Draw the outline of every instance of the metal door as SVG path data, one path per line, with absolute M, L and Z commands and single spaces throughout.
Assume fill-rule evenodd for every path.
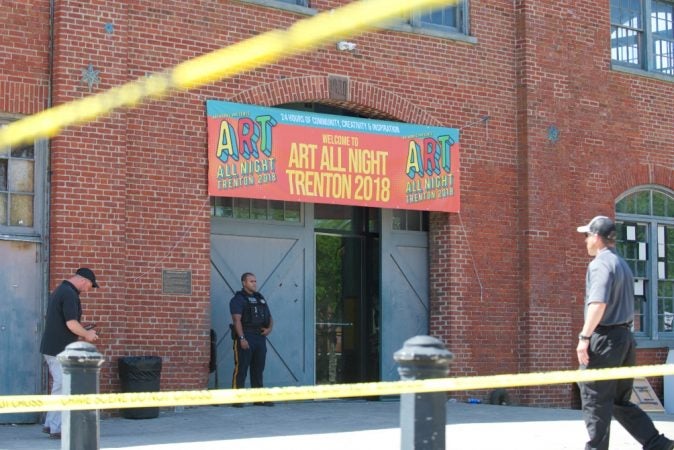
M 382 294 L 381 309 L 381 340 L 382 344 L 381 355 L 381 377 L 383 381 L 400 380 L 392 355 L 403 346 L 404 341 L 413 336 L 428 334 L 429 328 L 428 234 L 424 232 L 398 231 L 392 230 L 392 210 L 384 209 L 382 213 L 381 247 L 382 251 L 381 264 L 381 290 Z
M 41 294 L 41 273 L 38 243 L 6 240 L 0 240 L 0 285 L 2 309 L 0 316 L 0 396 L 9 395 L 35 394 L 41 392 L 42 367 L 39 346 L 41 336 L 40 327 L 42 317 Z M 19 414 L 0 414 L 0 423 L 33 423 L 37 421 L 38 413 L 23 413 Z
M 44 313 L 47 299 L 45 278 L 47 273 L 46 250 L 46 220 L 48 208 L 46 179 L 47 157 L 47 141 L 37 141 L 33 144 L 9 148 L 0 148 L 0 306 L 0 396 L 9 395 L 37 394 L 43 392 L 43 366 L 39 346 Z M 0 423 L 32 423 L 38 421 L 39 413 L 23 413 L 19 414 L 0 414 Z M 13 119 L 0 116 L 0 125 Z
M 268 301 L 274 321 L 273 331 L 268 340 L 268 349 L 264 379 L 264 385 L 270 387 L 314 384 L 313 287 L 314 283 L 312 272 L 307 270 L 313 263 L 313 232 L 307 229 L 304 222 L 294 224 L 266 222 L 245 222 L 228 219 L 213 218 L 211 236 L 211 306 L 212 326 L 217 334 L 217 371 L 211 378 L 211 385 L 220 388 L 231 388 L 233 365 L 233 349 L 228 326 L 231 321 L 229 302 L 235 292 L 241 288 L 240 275 L 245 272 L 252 272 L 256 275 L 258 289 Z M 311 210 L 311 205 L 306 205 L 304 210 Z

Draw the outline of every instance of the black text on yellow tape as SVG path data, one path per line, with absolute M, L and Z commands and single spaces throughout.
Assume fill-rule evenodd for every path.
M 30 395 L 6 396 L 0 397 L 0 413 L 14 413 L 69 410 L 107 409 L 146 407 L 155 407 L 188 406 L 269 401 L 313 400 L 369 396 L 396 395 L 410 393 L 420 393 L 520 387 L 628 378 L 639 378 L 668 375 L 674 375 L 674 365 L 657 365 L 589 370 L 558 371 L 523 374 L 514 374 L 407 381 L 346 384 L 238 390 L 227 389 L 222 390 L 184 391 L 137 393 L 74 395 L 70 396 Z

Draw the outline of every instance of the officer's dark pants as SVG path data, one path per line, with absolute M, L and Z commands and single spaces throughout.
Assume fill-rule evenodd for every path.
M 590 438 L 585 447 L 586 450 L 609 450 L 610 425 L 612 416 L 647 450 L 658 450 L 669 449 L 670 441 L 658 432 L 649 416 L 636 405 L 630 402 L 633 383 L 632 379 L 598 381 L 579 383 L 584 421 Z M 592 369 L 627 366 L 634 366 L 636 357 L 635 350 L 635 343 L 629 328 L 623 326 L 605 328 L 599 327 L 591 337 L 589 351 L 590 361 L 587 367 L 580 368 Z
M 245 380 L 248 372 L 250 369 L 250 384 L 252 388 L 256 388 L 263 387 L 263 373 L 265 365 L 266 355 L 267 350 L 266 345 L 266 337 L 258 334 L 244 332 L 247 341 L 249 345 L 249 349 L 245 350 L 241 348 L 239 339 L 234 340 L 234 368 L 232 386 L 234 389 L 245 388 Z

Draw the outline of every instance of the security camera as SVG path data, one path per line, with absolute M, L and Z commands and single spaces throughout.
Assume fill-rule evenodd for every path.
M 355 50 L 357 45 L 353 42 L 345 41 L 341 41 L 337 42 L 336 46 L 339 51 L 347 51 L 351 52 Z

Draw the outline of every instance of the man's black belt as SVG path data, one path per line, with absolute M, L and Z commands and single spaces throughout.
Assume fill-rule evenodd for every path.
M 620 328 L 625 328 L 630 329 L 632 326 L 632 322 L 627 322 L 625 323 L 609 325 L 599 325 L 596 327 L 596 331 L 605 331 Z
M 243 329 L 245 334 L 246 333 L 257 334 L 261 334 L 261 327 L 248 327 L 244 326 Z

